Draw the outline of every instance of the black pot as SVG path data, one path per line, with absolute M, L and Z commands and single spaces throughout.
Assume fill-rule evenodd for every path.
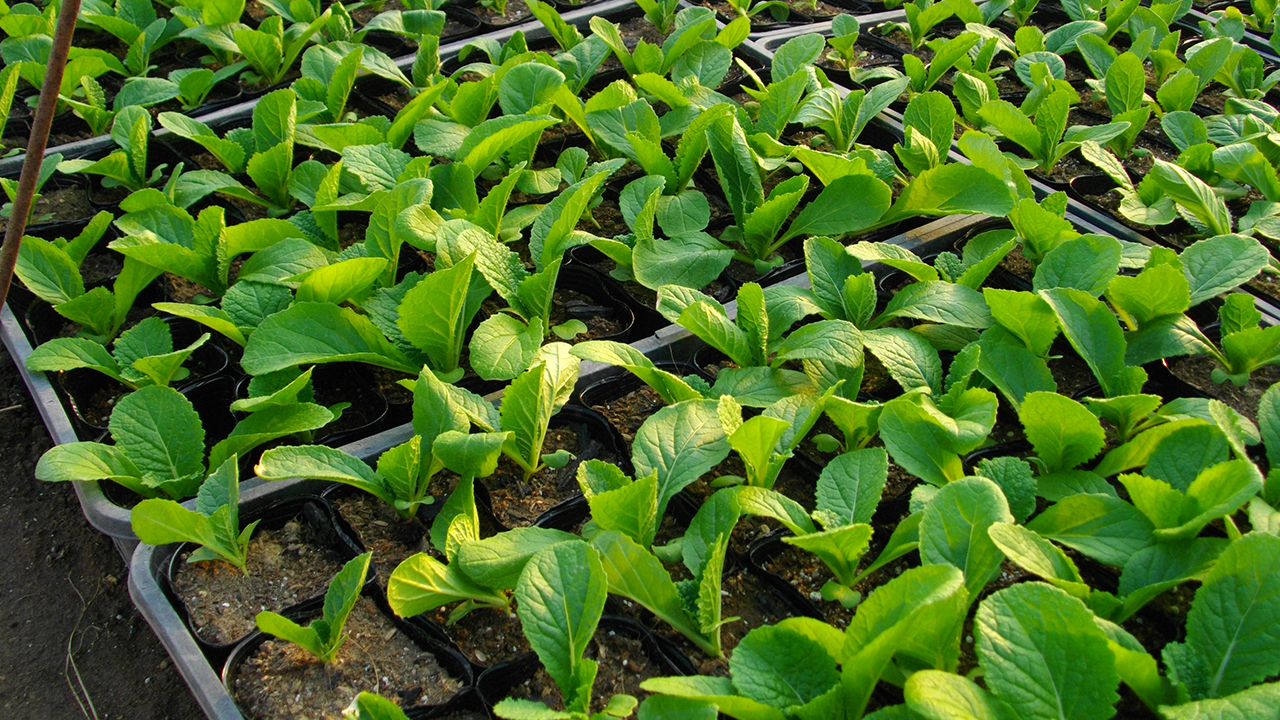
M 378 388 L 371 369 L 358 363 L 332 363 L 315 365 L 312 374 L 312 384 L 316 403 L 327 406 L 340 402 L 352 403 L 343 412 L 339 427 L 329 426 L 316 431 L 312 443 L 338 447 L 388 429 L 388 402 Z M 248 398 L 252 377 L 244 377 L 236 385 L 236 397 L 240 399 Z
M 550 421 L 549 430 L 572 427 L 576 429 L 580 446 L 585 439 L 587 446 L 570 463 L 557 472 L 557 483 L 560 489 L 572 488 L 569 496 L 533 519 L 529 525 L 569 531 L 574 529 L 589 516 L 589 507 L 576 482 L 576 469 L 584 460 L 611 456 L 617 459 L 612 462 L 627 475 L 634 474 L 627 445 L 615 428 L 599 413 L 589 408 L 568 403 Z M 476 484 L 476 505 L 493 517 L 499 532 L 509 529 L 494 513 L 492 497 L 484 480 L 478 480 Z M 483 485 L 486 492 L 479 491 Z
M 443 669 L 463 686 L 461 690 L 443 703 L 436 705 L 422 705 L 406 709 L 406 714 L 413 718 L 427 718 L 446 717 L 452 712 L 474 706 L 474 699 L 469 700 L 465 697 L 474 684 L 474 673 L 471 664 L 449 643 L 440 639 L 438 629 L 420 618 L 401 619 L 393 613 L 377 591 L 366 585 L 363 595 L 374 601 L 380 612 L 396 626 L 397 631 L 409 638 L 418 647 L 433 656 Z M 228 656 L 221 672 L 221 678 L 228 694 L 235 699 L 234 687 L 240 667 L 265 642 L 276 638 L 258 630 L 241 641 Z M 281 614 L 301 624 L 320 615 L 323 605 L 323 598 L 317 598 Z
M 311 528 L 327 547 L 345 562 L 364 552 L 364 548 L 340 526 L 330 504 L 318 496 L 306 495 L 272 504 L 259 513 L 241 518 L 242 527 L 256 520 L 261 520 L 254 533 L 278 529 L 298 517 Z M 192 625 L 186 605 L 174 589 L 173 579 L 178 568 L 183 564 L 179 559 L 185 551 L 195 550 L 199 545 L 184 543 L 175 547 L 159 579 L 161 588 L 195 640 L 212 664 L 219 666 L 237 645 L 259 633 L 255 631 L 225 643 L 214 643 L 204 640 Z M 311 603 L 322 601 L 328 586 L 318 588 L 315 595 L 283 608 L 282 613 L 309 607 Z M 375 578 L 371 572 L 366 584 L 373 585 Z
M 601 617 L 596 633 L 618 634 L 640 641 L 649 660 L 657 667 L 662 676 L 689 676 L 697 674 L 697 668 L 683 651 L 673 642 L 657 635 L 640 623 L 628 618 L 606 614 Z M 481 697 L 491 706 L 496 704 L 508 696 L 512 689 L 534 678 L 542 666 L 535 653 L 526 653 L 513 659 L 493 666 L 483 671 L 477 679 L 476 687 Z

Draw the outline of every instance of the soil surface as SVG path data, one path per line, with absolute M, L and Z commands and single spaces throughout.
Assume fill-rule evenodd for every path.
M 329 548 L 312 539 L 309 525 L 292 519 L 280 529 L 258 531 L 248 547 L 247 576 L 226 562 L 214 561 L 177 565 L 173 579 L 174 590 L 186 604 L 192 626 L 199 637 L 207 642 L 218 644 L 232 642 L 253 631 L 257 613 L 264 610 L 279 612 L 303 601 L 323 594 L 331 579 L 342 567 L 342 559 Z
M 0 575 L 8 580 L 0 600 L 4 618 L 0 626 L 0 714 L 11 720 L 94 717 L 139 720 L 198 720 L 204 717 L 155 636 L 130 601 L 126 585 L 126 567 L 112 542 L 86 524 L 71 485 L 47 484 L 34 480 L 34 465 L 51 442 L 8 354 L 0 349 L 0 524 L 5 552 L 0 555 Z
M 668 672 L 658 663 L 649 657 L 641 641 L 612 630 L 600 629 L 587 646 L 585 657 L 597 661 L 599 668 L 592 690 L 591 712 L 601 712 L 614 694 L 627 694 L 641 701 L 649 695 L 639 687 L 641 683 L 651 678 L 667 676 Z M 555 709 L 563 709 L 562 695 L 545 669 L 539 669 L 533 678 L 512 689 L 509 697 L 539 701 Z
M 268 639 L 242 667 L 234 682 L 234 694 L 240 707 L 252 718 L 271 718 L 275 720 L 339 720 L 342 712 L 360 691 L 378 692 L 406 707 L 441 704 L 461 690 L 461 684 L 442 669 L 435 657 L 420 648 L 379 611 L 373 601 L 361 597 L 344 627 L 346 637 L 334 661 L 327 666 L 305 650 L 289 642 Z

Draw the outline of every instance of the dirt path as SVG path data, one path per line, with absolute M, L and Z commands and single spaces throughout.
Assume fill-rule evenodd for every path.
M 197 720 L 203 716 L 153 633 L 133 606 L 127 593 L 125 567 L 111 542 L 90 528 L 84 520 L 71 487 L 37 482 L 33 475 L 36 462 L 51 443 L 9 356 L 0 347 L 0 716 L 10 720 L 59 720 L 125 718 L 133 720 Z

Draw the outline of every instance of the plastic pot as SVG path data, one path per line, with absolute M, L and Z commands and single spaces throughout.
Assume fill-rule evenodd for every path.
M 327 501 L 317 496 L 301 496 L 274 504 L 261 511 L 241 518 L 243 527 L 254 521 L 261 521 L 255 530 L 255 536 L 266 530 L 278 530 L 292 520 L 299 519 L 307 525 L 324 546 L 344 563 L 363 552 L 363 547 L 339 527 L 332 508 Z M 180 567 L 184 565 L 183 554 L 200 547 L 192 543 L 183 543 L 174 549 L 160 578 L 160 586 L 193 638 L 212 663 L 220 664 L 236 646 L 255 632 L 251 632 L 223 643 L 207 641 L 198 633 L 191 621 L 188 608 L 175 589 L 174 580 Z M 304 607 L 310 602 L 323 599 L 327 586 L 317 587 L 314 594 L 275 610 L 282 612 Z M 367 581 L 371 584 L 375 578 L 371 575 Z

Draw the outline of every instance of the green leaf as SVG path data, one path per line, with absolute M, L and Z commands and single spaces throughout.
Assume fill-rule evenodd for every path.
M 607 596 L 607 578 L 597 553 L 585 543 L 561 543 L 542 550 L 530 559 L 516 586 L 517 611 L 527 638 L 546 670 L 561 690 L 566 709 L 586 713 L 591 697 L 590 689 L 594 679 L 596 667 L 593 661 L 583 659 L 583 655 L 596 630 Z
M 1095 235 L 1086 235 L 1065 241 L 1047 253 L 1035 272 L 1033 287 L 1037 291 L 1058 288 L 1072 288 L 1086 292 L 1095 297 L 1100 296 L 1118 272 L 1121 258 L 1121 244 L 1113 238 Z
M 885 367 L 893 378 L 907 391 L 920 387 L 929 388 L 934 395 L 942 395 L 942 375 L 941 362 L 935 349 L 919 335 L 900 328 L 881 328 L 863 333 L 863 341 L 866 347 Z
M 667 504 L 676 493 L 699 478 L 726 458 L 731 450 L 718 416 L 716 400 L 690 400 L 662 408 L 643 423 L 637 432 L 632 448 L 632 459 L 637 475 L 643 477 L 656 472 L 659 490 L 658 517 L 664 515 Z
M 780 626 L 764 626 L 752 630 L 742 640 L 734 651 L 729 663 L 734 685 L 745 696 L 760 703 L 784 710 L 806 705 L 838 685 L 841 677 L 836 667 L 836 659 L 824 650 L 822 645 L 804 634 Z M 794 662 L 778 662 L 779 658 L 792 658 Z
M 716 170 L 738 226 L 745 228 L 749 214 L 764 202 L 763 190 L 751 150 L 746 141 L 745 134 L 735 118 L 731 116 L 718 119 L 706 128 L 708 145 Z
M 299 283 L 294 296 L 297 302 L 311 302 L 339 304 L 364 294 L 375 283 L 389 263 L 387 259 L 375 257 L 357 257 L 335 263 L 284 279 L 285 283 Z
M 1218 294 L 1232 290 L 1256 276 L 1269 262 L 1269 253 L 1257 240 L 1237 235 L 1224 235 L 1197 241 L 1178 255 L 1190 287 L 1190 304 L 1194 306 Z
M 904 686 L 904 696 L 910 712 L 926 720 L 1007 720 L 1016 716 L 1009 706 L 963 676 L 936 670 L 922 670 L 911 675 Z
M 1048 354 L 1050 346 L 1061 330 L 1052 308 L 1044 300 L 1033 293 L 983 287 L 983 294 L 994 320 L 1024 343 L 1033 355 L 1042 357 Z
M 962 285 L 941 281 L 915 283 L 897 292 L 886 306 L 884 311 L 873 321 L 873 325 L 882 325 L 889 319 L 907 317 L 930 322 L 982 329 L 990 326 L 993 321 L 983 296 L 976 291 Z
M 1162 716 L 1167 720 L 1249 720 L 1268 717 L 1280 701 L 1280 682 L 1257 685 L 1234 694 L 1218 699 L 1201 700 L 1181 705 L 1161 708 Z
M 148 386 L 123 397 L 113 410 L 108 424 L 113 440 L 139 470 L 159 483 L 195 480 L 195 488 L 204 477 L 204 430 L 191 402 L 175 390 L 160 386 Z
M 925 508 L 920 528 L 920 555 L 923 564 L 950 564 L 964 572 L 966 588 L 971 598 L 976 598 L 984 586 L 997 575 L 1004 556 L 986 532 L 994 523 L 1014 522 L 999 486 L 985 478 L 966 478 L 943 486 Z
M 346 308 L 327 303 L 297 303 L 267 318 L 250 337 L 241 365 L 246 372 L 253 375 L 260 375 L 305 364 L 352 361 L 364 362 L 404 372 L 415 373 L 420 369 L 391 344 L 366 317 Z
M 482 122 L 471 131 L 458 149 L 455 159 L 470 168 L 474 176 L 478 176 L 493 162 L 513 147 L 531 138 L 539 136 L 543 130 L 559 122 L 555 117 L 532 115 L 508 115 Z
M 142 473 L 119 447 L 92 442 L 73 442 L 52 447 L 42 455 L 35 469 L 35 478 L 49 482 L 112 480 L 144 490 L 139 479 Z M 155 494 L 152 490 L 146 494 Z
M 40 345 L 29 355 L 25 362 L 27 369 L 39 372 L 56 372 L 80 368 L 90 368 L 102 373 L 120 382 L 125 382 L 120 373 L 120 368 L 116 361 L 101 344 L 84 338 L 56 338 Z
M 1053 473 L 1074 468 L 1096 457 L 1105 444 L 1105 433 L 1096 416 L 1079 403 L 1066 397 L 1048 392 L 1034 392 L 1026 395 L 1018 412 L 1026 433 L 1047 473 Z
M 255 470 L 256 475 L 265 480 L 283 480 L 301 478 L 338 482 L 356 487 L 371 494 L 389 504 L 393 504 L 396 498 L 392 496 L 383 479 L 365 462 L 341 450 L 317 445 L 294 446 L 271 448 L 263 453 Z
M 921 173 L 908 184 L 878 224 L 882 226 L 920 215 L 936 216 L 967 213 L 1005 217 L 1014 208 L 1015 198 L 1003 179 L 975 166 L 954 163 L 941 165 Z
M 543 330 L 540 319 L 535 318 L 533 323 L 528 325 L 512 315 L 501 313 L 489 317 L 478 326 L 473 334 L 470 346 L 470 358 L 473 369 L 482 379 L 491 380 L 499 379 L 506 380 L 513 379 L 528 366 L 543 339 Z
M 891 192 L 888 186 L 873 176 L 865 174 L 855 174 L 837 178 L 828 184 L 819 195 L 802 210 L 779 241 L 783 242 L 801 235 L 819 235 L 837 237 L 858 232 L 877 223 L 888 209 L 891 203 Z
M 581 542 L 580 537 L 562 531 L 536 527 L 523 527 L 513 529 L 491 537 L 465 543 L 459 550 L 456 561 L 463 569 L 467 577 L 484 587 L 498 589 L 512 589 L 516 588 L 526 564 L 542 550 L 567 542 L 577 544 Z
M 64 250 L 45 240 L 33 237 L 26 237 L 20 246 L 15 268 L 16 273 L 28 290 L 50 304 L 55 305 L 67 302 L 84 294 L 85 290 L 78 265 Z
M 1106 638 L 1093 622 L 1093 614 L 1078 600 L 1057 589 L 1038 583 L 1024 583 L 997 592 L 980 605 L 975 622 L 976 648 L 987 686 L 1022 718 L 1043 718 L 1047 720 L 1087 720 L 1107 718 L 1114 714 L 1119 679 Z
M 817 508 L 814 515 L 827 529 L 860 523 L 869 523 L 881 498 L 888 472 L 888 458 L 884 448 L 868 448 L 844 453 L 830 461 L 823 469 L 819 477 L 816 490 Z
M 1072 289 L 1058 288 L 1039 292 L 1055 311 L 1065 334 L 1075 350 L 1087 363 L 1109 397 L 1139 392 L 1147 374 L 1140 368 L 1127 367 L 1124 358 L 1126 344 L 1115 315 L 1103 304 L 1087 293 Z
M 1004 522 L 991 525 L 988 529 L 989 536 L 1004 555 L 1024 569 L 1040 577 L 1076 597 L 1085 598 L 1091 589 L 1084 583 L 1074 562 L 1060 549 L 1036 533 L 1017 524 Z
M 595 536 L 590 543 L 599 550 L 608 581 L 609 592 L 631 599 L 649 610 L 707 652 L 714 655 L 714 650 L 702 634 L 699 625 L 688 616 L 679 591 L 658 559 L 627 537 L 615 532 L 605 531 Z
M 1275 652 L 1278 626 L 1274 620 L 1280 612 L 1280 576 L 1275 565 L 1280 558 L 1280 538 L 1264 534 L 1252 533 L 1229 545 L 1208 574 L 1197 593 L 1187 620 L 1186 642 L 1166 645 L 1164 660 L 1175 680 L 1186 685 L 1193 700 L 1229 696 L 1275 674 L 1280 668 L 1280 656 Z
M 437 371 L 446 373 L 454 371 L 457 367 L 465 332 L 476 309 L 468 296 L 472 282 L 472 270 L 476 257 L 472 254 L 448 268 L 436 271 L 424 278 L 408 292 L 400 303 L 398 325 L 408 341 L 428 355 Z
M 1028 523 L 1027 528 L 1108 565 L 1123 567 L 1134 554 L 1154 544 L 1154 526 L 1137 508 L 1112 495 L 1096 494 L 1076 494 L 1064 498 Z

